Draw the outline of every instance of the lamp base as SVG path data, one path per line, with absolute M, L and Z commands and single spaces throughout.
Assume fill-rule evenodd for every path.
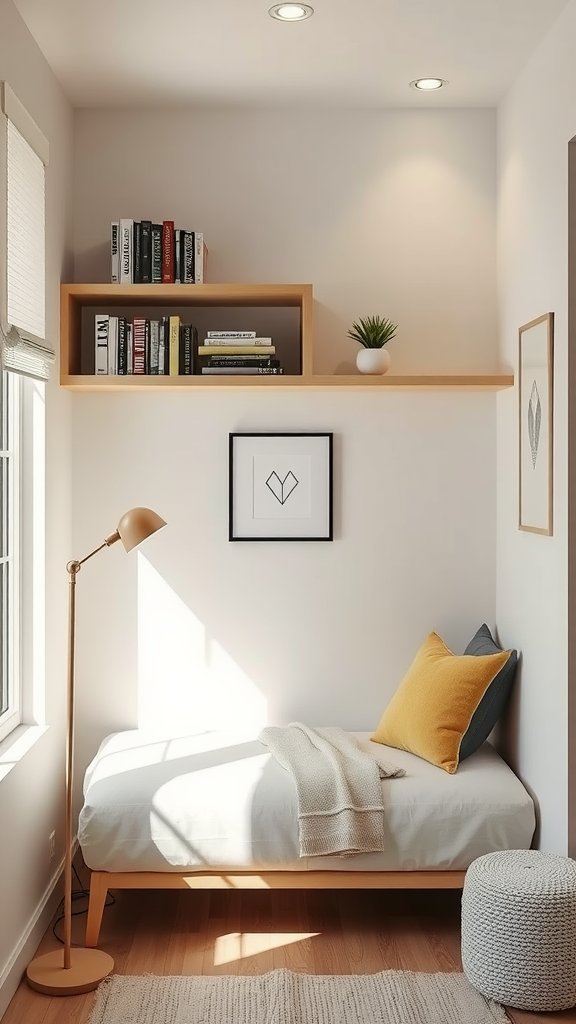
M 43 955 L 32 960 L 27 969 L 27 982 L 35 990 L 48 995 L 59 996 L 81 994 L 96 989 L 100 982 L 114 970 L 114 959 L 105 952 L 92 948 L 71 948 L 71 967 L 65 969 L 63 965 L 64 950 L 60 949 Z

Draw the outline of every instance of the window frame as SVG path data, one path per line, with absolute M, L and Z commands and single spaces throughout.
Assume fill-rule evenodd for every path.
M 7 440 L 7 445 L 0 450 L 6 486 L 1 488 L 3 540 L 0 562 L 3 568 L 1 582 L 0 619 L 2 663 L 0 667 L 2 697 L 6 702 L 6 707 L 0 714 L 0 742 L 23 722 L 23 682 L 21 652 L 22 646 L 22 572 L 21 545 L 23 504 L 22 499 L 23 463 L 23 424 L 22 379 L 17 375 L 2 370 L 1 386 L 2 390 L 3 442 Z M 8 581 L 4 578 L 7 571 Z
M 44 638 L 44 597 L 37 593 L 37 585 L 43 583 L 43 568 L 40 564 L 44 547 L 38 532 L 38 516 L 44 513 L 43 467 L 38 460 L 44 459 L 44 386 L 54 354 L 51 346 L 41 337 L 20 327 L 10 327 L 7 317 L 9 295 L 8 216 L 8 142 L 10 122 L 43 165 L 43 245 L 41 277 L 42 285 L 43 327 L 45 333 L 46 249 L 46 169 L 48 162 L 48 141 L 5 81 L 0 83 L 0 414 L 3 415 L 4 396 L 8 395 L 9 435 L 0 435 L 0 444 L 8 443 L 0 461 L 7 464 L 8 496 L 5 488 L 0 488 L 0 497 L 7 520 L 10 571 L 6 594 L 0 588 L 0 628 L 4 635 L 0 644 L 0 696 L 7 695 L 8 706 L 0 715 L 0 746 L 20 727 L 36 725 L 44 717 L 45 695 L 41 693 L 43 656 L 37 657 Z M 18 288 L 18 277 L 14 277 L 14 287 Z M 38 193 L 31 192 L 32 203 Z

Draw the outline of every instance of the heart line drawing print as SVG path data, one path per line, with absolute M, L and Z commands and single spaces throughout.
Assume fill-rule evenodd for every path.
M 291 469 L 282 480 L 276 471 L 272 472 L 266 481 L 266 485 L 277 500 L 284 505 L 297 486 L 299 482 Z

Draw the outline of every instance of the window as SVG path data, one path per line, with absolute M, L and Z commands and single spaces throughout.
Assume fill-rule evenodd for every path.
M 48 152 L 47 141 L 6 83 L 0 83 L 0 265 L 5 264 L 5 273 L 0 280 L 0 690 L 0 741 L 24 721 L 26 709 L 32 707 L 31 668 L 24 656 L 22 638 L 27 637 L 26 649 L 32 646 L 31 630 L 33 601 L 29 564 L 33 543 L 34 508 L 29 507 L 35 493 L 31 475 L 37 468 L 30 440 L 35 430 L 34 395 L 48 377 L 54 357 L 53 349 L 45 340 L 45 168 Z
M 18 524 L 19 500 L 19 461 L 17 453 L 20 445 L 20 417 L 19 413 L 20 383 L 18 376 L 4 372 L 1 381 L 0 470 L 0 604 L 1 611 L 0 642 L 1 683 L 0 688 L 0 740 L 20 722 L 21 704 L 19 661 L 19 596 L 18 592 L 19 564 L 18 550 L 19 534 Z

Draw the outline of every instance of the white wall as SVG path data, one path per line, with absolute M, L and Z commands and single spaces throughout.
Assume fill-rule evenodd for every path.
M 45 568 L 47 601 L 42 591 L 35 594 L 36 608 L 47 615 L 39 628 L 46 632 L 45 655 L 46 707 L 40 723 L 48 729 L 28 752 L 19 758 L 17 747 L 8 743 L 0 744 L 0 755 L 4 755 L 3 773 L 13 760 L 14 764 L 0 782 L 0 1017 L 7 1005 L 26 963 L 33 954 L 48 922 L 53 875 L 63 856 L 64 743 L 66 662 L 66 562 L 70 556 L 70 488 L 71 482 L 70 397 L 59 390 L 56 372 L 46 388 L 46 551 L 42 558 Z M 0 0 L 0 78 L 8 82 L 50 142 L 50 163 L 46 172 L 46 285 L 46 318 L 48 338 L 57 344 L 59 324 L 59 281 L 70 274 L 70 211 L 66 201 L 70 193 L 72 113 L 56 81 L 11 1 Z M 56 860 L 50 865 L 48 854 L 48 835 L 56 829 Z
M 357 348 L 345 335 L 352 319 L 375 312 L 393 318 L 401 327 L 390 347 L 395 372 L 497 372 L 495 280 L 495 111 L 484 110 L 315 112 L 265 111 L 132 111 L 77 111 L 75 123 L 75 274 L 78 281 L 109 281 L 109 221 L 120 216 L 171 220 L 204 231 L 209 250 L 209 280 L 216 282 L 313 282 L 316 301 L 316 371 L 345 371 L 354 361 Z
M 124 509 L 141 502 L 156 508 L 170 523 L 139 555 L 126 557 L 115 548 L 83 569 L 78 656 L 81 677 L 79 749 L 87 757 L 105 731 L 170 717 L 183 727 L 204 727 L 246 715 L 253 725 L 294 719 L 372 729 L 427 632 L 436 628 L 459 653 L 482 621 L 494 619 L 495 562 L 495 395 L 478 393 L 230 392 L 74 395 L 74 531 L 78 557 L 112 529 Z M 312 281 L 316 294 L 317 365 L 333 369 L 353 362 L 357 349 L 345 336 L 355 316 L 381 312 L 400 321 L 399 336 L 390 347 L 395 370 L 496 370 L 495 297 L 495 119 L 490 111 L 355 113 L 77 111 L 75 117 L 75 255 L 77 280 L 107 280 L 109 221 L 119 216 L 163 218 L 204 230 L 210 251 L 210 281 Z M 333 430 L 336 436 L 334 544 L 232 544 L 227 541 L 227 432 L 241 430 Z
M 567 481 L 568 422 L 567 413 L 567 190 L 568 142 L 576 132 L 576 113 L 573 101 L 576 85 L 573 41 L 576 36 L 576 0 L 570 2 L 499 108 L 499 284 L 501 323 L 500 346 L 502 361 L 517 366 L 518 327 L 545 312 L 555 312 L 554 437 L 554 534 L 550 538 L 517 532 L 517 462 L 518 428 L 517 389 L 498 395 L 498 447 L 497 616 L 504 642 L 516 644 L 522 650 L 522 664 L 514 701 L 510 753 L 514 765 L 537 797 L 541 812 L 541 848 L 557 853 L 566 853 L 568 836 L 567 628 L 568 606 L 567 560 L 568 556 Z

